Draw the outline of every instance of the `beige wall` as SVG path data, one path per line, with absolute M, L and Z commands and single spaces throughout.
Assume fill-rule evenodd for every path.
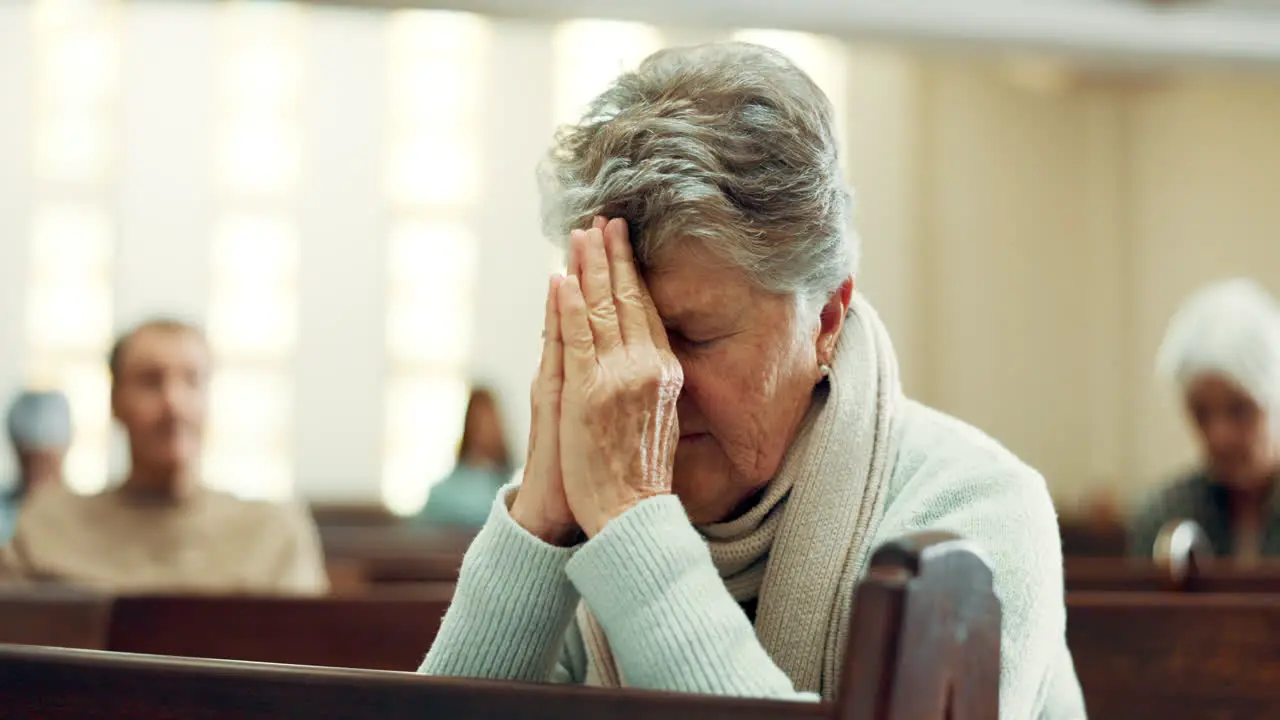
M 863 201 L 859 222 L 867 247 L 861 283 L 882 307 L 897 340 L 909 393 L 985 428 L 1043 471 L 1064 511 L 1095 490 L 1112 489 L 1129 500 L 1194 457 L 1172 393 L 1152 379 L 1152 358 L 1169 315 L 1188 291 L 1212 278 L 1249 273 L 1280 292 L 1280 77 L 1179 74 L 1136 80 L 1112 76 L 1069 77 L 1055 89 L 1011 81 L 1010 66 L 983 59 L 882 57 L 880 78 L 897 77 L 900 85 L 884 94 L 908 131 L 878 145 L 864 138 L 861 147 L 879 149 L 879 162 L 857 156 L 857 138 L 851 150 Z M 904 290 L 876 292 L 880 272 L 886 284 L 905 284 Z M 884 180 L 870 169 L 894 168 Z M 892 165 L 890 153 L 911 169 Z

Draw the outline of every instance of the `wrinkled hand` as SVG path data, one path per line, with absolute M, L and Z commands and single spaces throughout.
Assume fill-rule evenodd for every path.
M 527 458 L 522 482 L 510 511 L 512 518 L 526 530 L 546 542 L 557 545 L 568 545 L 580 532 L 566 500 L 561 471 L 559 422 L 563 376 L 563 357 L 557 299 L 562 277 L 553 276 L 550 281 L 547 298 L 542 353 L 538 372 L 531 386 L 531 418 Z
M 635 266 L 625 221 L 615 218 L 601 229 L 599 221 L 591 230 L 573 232 L 570 245 L 581 270 L 560 283 L 557 294 L 564 358 L 564 378 L 560 418 L 560 455 L 565 495 L 574 518 L 589 537 L 598 533 L 607 523 L 645 498 L 671 492 L 672 468 L 679 435 L 676 406 L 683 382 L 681 367 L 673 355 L 664 328 Z

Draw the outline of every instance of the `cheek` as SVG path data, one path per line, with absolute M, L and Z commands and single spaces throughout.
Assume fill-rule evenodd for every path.
M 773 348 L 772 352 L 757 346 L 750 346 L 739 351 L 682 360 L 687 394 L 693 410 L 705 423 L 737 474 L 754 481 L 765 482 L 775 474 L 800 416 L 807 406 L 811 391 L 792 369 L 794 365 L 786 348 Z

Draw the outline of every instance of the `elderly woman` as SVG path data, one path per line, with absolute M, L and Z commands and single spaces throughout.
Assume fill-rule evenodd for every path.
M 1131 552 L 1150 557 L 1161 526 L 1171 519 L 1190 519 L 1200 523 L 1217 555 L 1234 557 L 1246 563 L 1268 555 L 1280 555 L 1280 499 L 1274 491 L 1280 458 L 1277 453 L 1280 436 L 1280 422 L 1273 422 L 1280 405 L 1280 313 L 1269 293 L 1251 280 L 1239 279 L 1214 283 L 1191 296 L 1172 318 L 1156 364 L 1161 375 L 1177 382 L 1203 458 L 1200 467 L 1161 491 L 1144 506 L 1131 528 Z
M 874 547 L 890 539 L 926 529 L 953 530 L 989 551 L 1003 605 L 1001 695 L 1003 718 L 1082 717 L 1079 691 L 1065 645 L 1061 557 L 1054 513 L 1041 476 L 980 431 L 902 397 L 894 352 L 876 312 L 853 290 L 857 252 L 828 101 L 810 79 L 781 55 L 761 47 L 734 42 L 658 52 L 598 97 L 580 124 L 562 131 L 545 167 L 548 233 L 570 239 L 569 276 L 550 281 L 542 361 L 532 394 L 533 422 L 524 482 L 503 492 L 465 559 L 452 607 L 421 670 L 431 674 L 566 682 L 759 697 L 811 699 L 834 695 L 853 593 Z

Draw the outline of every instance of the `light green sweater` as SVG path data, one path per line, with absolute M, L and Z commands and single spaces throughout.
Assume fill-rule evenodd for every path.
M 452 606 L 420 671 L 429 674 L 517 680 L 581 683 L 586 676 L 586 653 L 572 616 L 580 598 L 585 599 L 605 630 L 621 674 L 632 687 L 711 694 L 815 700 L 814 694 L 798 693 L 757 641 L 750 621 L 722 583 L 703 540 L 673 495 L 648 499 L 615 520 L 592 540 L 573 548 L 551 547 L 524 531 L 507 514 L 510 489 L 501 494 L 488 521 L 466 554 Z M 997 595 L 1002 601 L 1001 718 L 1083 719 L 1083 702 L 1066 646 L 1061 551 L 1056 517 L 1042 478 L 993 440 L 966 424 L 910 401 L 902 409 L 901 435 L 883 518 L 872 546 L 924 529 L 950 531 L 977 542 L 993 562 Z

